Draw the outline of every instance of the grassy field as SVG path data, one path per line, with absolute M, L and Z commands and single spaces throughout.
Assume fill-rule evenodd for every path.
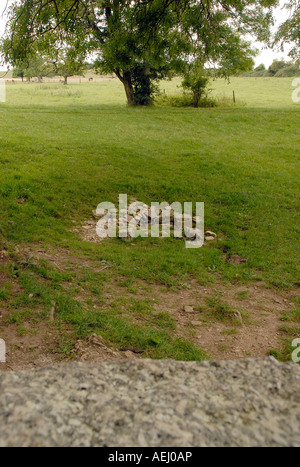
M 273 108 L 297 108 L 297 104 L 292 102 L 291 95 L 295 88 L 292 86 L 293 78 L 254 78 L 233 77 L 229 81 L 220 79 L 210 82 L 209 87 L 212 96 L 216 97 L 222 102 L 224 100 L 227 104 L 233 102 L 233 90 L 235 94 L 237 106 L 243 106 L 249 108 L 265 108 L 269 109 Z M 181 93 L 180 80 L 178 79 L 171 82 L 165 82 L 160 86 L 168 93 Z
M 161 286 L 177 291 L 191 287 L 191 281 L 212 290 L 218 285 L 229 287 L 261 282 L 265 288 L 278 291 L 299 290 L 299 146 L 299 105 L 292 103 L 292 79 L 236 78 L 229 84 L 220 80 L 211 83 L 212 94 L 227 102 L 236 94 L 238 104 L 208 109 L 159 107 L 130 109 L 126 107 L 123 90 L 117 80 L 63 86 L 56 84 L 7 85 L 7 104 L 0 104 L 0 196 L 1 210 L 0 233 L 3 238 L 2 283 L 0 287 L 0 308 L 5 319 L 0 330 L 4 335 L 6 327 L 12 325 L 19 335 L 36 332 L 41 323 L 58 330 L 59 336 L 54 352 L 69 358 L 76 340 L 97 332 L 114 348 L 131 347 L 141 349 L 145 356 L 154 358 L 201 359 L 206 358 L 202 348 L 180 333 L 170 313 L 154 309 L 151 294 L 152 287 Z M 203 201 L 205 205 L 205 229 L 217 232 L 217 240 L 197 250 L 187 250 L 182 239 L 137 239 L 131 242 L 114 239 L 95 244 L 82 240 L 74 227 L 81 227 L 101 201 L 117 202 L 120 192 L 149 204 L 153 201 Z M 177 80 L 161 84 L 166 93 L 178 93 Z M 292 312 L 299 307 L 299 300 L 293 296 Z M 40 257 L 37 251 L 48 251 L 49 259 Z M 48 322 L 54 302 L 55 318 Z M 294 322 L 294 334 L 298 337 L 299 327 Z M 240 257 L 242 261 L 229 261 Z M 297 312 L 291 315 L 298 320 Z

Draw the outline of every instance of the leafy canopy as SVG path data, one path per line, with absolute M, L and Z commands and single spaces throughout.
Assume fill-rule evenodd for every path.
M 289 17 L 280 27 L 276 35 L 275 42 L 280 43 L 283 49 L 284 44 L 287 43 L 293 44 L 289 54 L 293 59 L 300 61 L 300 0 L 289 0 L 286 6 L 290 13 Z

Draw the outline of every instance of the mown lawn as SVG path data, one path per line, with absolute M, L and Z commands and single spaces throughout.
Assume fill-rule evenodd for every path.
M 299 106 L 291 102 L 291 79 L 234 79 L 229 88 L 222 82 L 213 83 L 214 93 L 231 96 L 233 86 L 241 105 L 208 109 L 158 107 L 132 109 L 126 108 L 122 89 L 116 81 L 107 81 L 63 87 L 56 84 L 7 85 L 7 104 L 0 104 L 0 228 L 11 256 L 10 273 L 20 282 L 25 298 L 33 287 L 43 288 L 36 295 L 36 306 L 47 311 L 53 299 L 59 304 L 59 316 L 63 322 L 71 323 L 82 336 L 96 330 L 117 345 L 127 343 L 151 350 L 149 356 L 194 359 L 204 358 L 202 352 L 188 344 L 172 338 L 168 320 L 155 330 L 151 318 L 143 324 L 143 338 L 141 338 L 141 327 L 122 315 L 117 304 L 104 316 L 93 310 L 88 320 L 81 306 L 75 299 L 76 288 L 83 285 L 72 273 L 69 278 L 56 271 L 50 271 L 49 265 L 23 264 L 15 251 L 38 243 L 53 248 L 68 248 L 75 255 L 82 255 L 96 263 L 110 265 L 102 274 L 91 274 L 86 280 L 97 295 L 113 277 L 132 285 L 137 278 L 150 284 L 159 283 L 174 287 L 186 287 L 191 276 L 201 283 L 265 281 L 267 287 L 288 288 L 299 287 L 299 146 Z M 117 202 L 120 192 L 149 204 L 153 201 L 203 201 L 205 205 L 205 228 L 218 234 L 217 240 L 197 250 L 186 249 L 183 241 L 176 239 L 137 239 L 130 243 L 114 238 L 99 245 L 83 242 L 72 229 L 83 224 L 101 201 Z M 0 303 L 16 312 L 27 304 L 5 295 Z M 237 265 L 228 261 L 228 255 L 238 255 L 247 261 Z M 166 91 L 177 91 L 174 83 L 164 83 Z M 62 286 L 65 281 L 75 286 L 66 293 Z

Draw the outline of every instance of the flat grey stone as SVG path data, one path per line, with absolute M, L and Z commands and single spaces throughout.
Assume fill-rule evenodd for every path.
M 117 447 L 150 446 L 157 447 L 228 446 L 300 446 L 300 366 L 292 363 L 280 363 L 272 358 L 215 362 L 186 362 L 141 360 L 105 362 L 101 364 L 83 363 L 64 364 L 32 371 L 13 373 L 0 373 L 0 446 L 104 446 Z

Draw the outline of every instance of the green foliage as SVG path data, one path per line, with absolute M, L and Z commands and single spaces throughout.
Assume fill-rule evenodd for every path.
M 299 0 L 288 0 L 285 6 L 289 11 L 289 17 L 279 28 L 275 36 L 275 43 L 280 44 L 283 50 L 284 45 L 288 43 L 292 46 L 290 50 L 289 55 L 295 60 L 300 60 L 300 4 Z
M 300 61 L 298 64 L 286 66 L 282 68 L 276 73 L 275 77 L 289 77 L 300 76 Z
M 64 77 L 66 85 L 67 83 L 67 78 L 76 75 L 82 75 L 86 67 L 86 60 L 88 53 L 88 47 L 84 42 L 84 38 L 56 32 L 42 37 L 29 47 L 24 58 L 15 60 L 15 66 L 13 70 L 13 77 L 29 78 L 37 77 L 39 81 L 45 76 L 52 76 L 56 75 Z M 8 43 L 4 41 L 3 50 L 7 50 Z
M 14 78 L 22 78 L 22 81 L 24 77 L 25 67 L 23 67 L 19 65 L 20 66 L 18 66 L 13 69 L 12 76 Z
M 196 66 L 191 66 L 184 75 L 184 78 L 182 84 L 183 89 L 189 91 L 192 95 L 192 103 L 195 108 L 199 107 L 202 99 L 206 94 L 206 89 L 209 79 L 208 77 L 204 76 L 204 71 L 202 67 Z
M 64 84 L 67 84 L 67 79 L 75 75 L 83 75 L 86 68 L 86 60 L 89 55 L 90 47 L 89 43 L 79 31 L 75 34 L 71 32 L 59 31 L 59 30 L 54 33 L 48 34 L 39 41 L 39 46 L 47 55 L 48 60 L 51 62 L 55 74 L 64 78 Z
M 258 77 L 269 76 L 269 72 L 266 69 L 264 64 L 261 64 L 253 70 L 251 71 L 242 73 L 242 76 L 251 77 Z
M 132 68 L 131 73 L 131 82 L 133 90 L 134 102 L 135 105 L 149 105 L 153 103 L 155 94 L 158 92 L 158 86 L 156 83 L 158 77 L 157 73 L 149 68 L 145 70 L 145 66 L 141 64 L 137 64 Z
M 293 63 L 291 62 L 287 62 L 283 60 L 277 60 L 276 58 L 267 70 L 263 64 L 255 68 L 253 71 L 244 73 L 243 72 L 242 76 L 249 77 L 287 77 L 300 76 L 300 62 Z
M 41 81 L 43 77 L 53 75 L 54 70 L 52 65 L 48 59 L 45 55 L 41 55 L 36 51 L 31 51 L 31 53 L 27 55 L 25 59 L 16 61 L 16 66 L 13 71 L 13 76 L 16 77 L 26 78 L 29 80 L 34 77 L 38 78 L 39 81 Z
M 259 72 L 264 72 L 266 69 L 264 64 L 261 64 L 255 68 L 254 71 Z
M 158 106 L 181 107 L 195 107 L 193 95 L 192 93 L 183 93 L 182 94 L 170 95 L 164 94 L 160 94 L 155 98 L 155 102 Z M 218 106 L 222 106 L 224 103 L 224 99 L 220 100 L 212 97 L 204 96 L 206 97 L 202 97 L 198 104 L 198 107 L 205 108 L 212 108 Z M 225 103 L 228 105 L 228 102 Z
M 286 67 L 287 65 L 287 63 L 283 60 L 279 60 L 275 59 L 268 69 L 270 77 L 271 76 L 275 76 L 279 70 L 280 70 Z

